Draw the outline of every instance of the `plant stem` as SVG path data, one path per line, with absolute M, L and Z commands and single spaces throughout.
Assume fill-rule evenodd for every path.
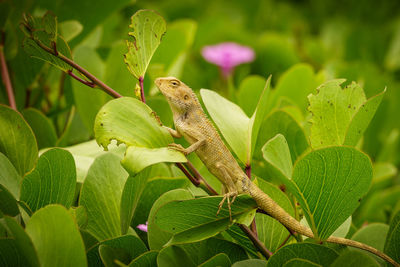
M 258 236 L 256 223 L 255 218 L 254 218 L 251 224 L 251 229 L 256 236 Z M 245 172 L 249 179 L 251 179 L 251 166 L 250 164 L 246 164 L 245 168 Z
M 256 248 L 261 252 L 266 259 L 267 259 L 272 256 L 272 252 L 270 252 L 258 238 L 256 234 L 249 228 L 246 226 L 242 224 L 239 224 L 239 226 L 242 230 L 242 231 L 246 233 L 246 234 L 253 243 Z
M 2 38 L 1 36 L 0 51 L 0 56 L 1 74 L 2 80 L 7 92 L 9 104 L 12 109 L 17 110 L 15 98 L 13 90 L 11 81 L 8 70 L 7 64 L 5 59 L 4 50 L 4 32 L 1 32 Z
M 92 88 L 94 88 L 96 85 L 92 82 L 87 81 L 82 79 L 73 73 L 72 70 L 68 70 L 67 73 L 69 75 L 78 81 Z
M 96 85 L 103 89 L 104 91 L 113 97 L 118 98 L 123 96 L 121 95 L 110 87 L 101 81 L 96 77 L 85 69 L 72 60 L 55 50 L 49 47 L 48 47 L 38 40 L 34 38 L 33 39 L 37 45 L 45 51 L 60 59 L 78 71 L 86 77 Z M 68 70 L 68 74 L 71 75 L 71 74 L 69 72 Z
M 146 103 L 145 98 L 144 91 L 144 87 L 143 80 L 144 82 L 144 77 L 140 76 L 139 79 L 140 90 L 141 96 L 141 101 L 144 103 Z
M 213 195 L 218 195 L 218 191 L 217 193 L 216 190 L 211 187 L 195 167 L 190 161 L 185 162 L 185 166 L 187 166 L 189 170 L 193 175 L 193 176 L 197 178 L 201 187 L 205 187 L 207 192 Z

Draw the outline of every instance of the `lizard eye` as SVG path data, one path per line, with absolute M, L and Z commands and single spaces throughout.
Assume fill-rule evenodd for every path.
M 189 99 L 189 96 L 188 95 L 184 95 L 184 99 L 187 100 Z
M 173 80 L 169 83 L 173 86 L 178 86 L 179 84 L 179 82 L 175 80 Z

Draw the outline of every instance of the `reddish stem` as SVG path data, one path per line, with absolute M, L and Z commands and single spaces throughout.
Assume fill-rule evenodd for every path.
M 68 70 L 67 73 L 72 77 L 78 81 L 92 88 L 94 88 L 96 85 L 92 82 L 91 82 L 84 80 L 73 73 L 72 70 Z
M 247 165 L 247 163 L 245 169 L 246 175 L 247 175 L 250 180 L 251 178 L 251 165 Z
M 146 103 L 145 98 L 144 92 L 144 88 L 143 81 L 144 79 L 141 75 L 139 78 L 140 89 L 141 97 L 141 101 L 144 103 Z
M 7 92 L 9 104 L 12 109 L 17 110 L 15 98 L 13 90 L 11 81 L 8 70 L 7 64 L 5 59 L 4 50 L 4 42 L 3 44 L 4 38 L 4 32 L 1 32 L 2 35 L 1 40 L 2 38 L 2 43 L 0 43 L 0 58 L 1 72 L 2 80 Z

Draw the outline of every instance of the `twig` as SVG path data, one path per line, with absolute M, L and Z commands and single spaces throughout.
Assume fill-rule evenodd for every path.
M 48 47 L 38 40 L 34 38 L 32 38 L 39 47 L 45 51 L 55 56 L 63 61 L 81 73 L 90 80 L 96 85 L 103 89 L 105 92 L 112 96 L 116 98 L 122 97 L 122 95 L 121 95 L 110 87 L 101 81 L 96 77 L 85 69 L 72 60 L 57 51 L 55 51 L 52 48 Z M 70 73 L 67 74 L 71 75 Z
M 278 249 L 285 245 L 289 239 L 292 235 L 291 233 L 290 233 L 281 244 L 278 248 Z
M 5 59 L 4 50 L 4 44 L 5 34 L 2 30 L 1 33 L 0 54 L 1 73 L 2 79 L 2 80 L 7 92 L 9 104 L 12 109 L 17 110 L 15 98 L 13 90 L 11 81 L 8 70 L 7 64 Z
M 199 172 L 195 167 L 190 161 L 187 161 L 185 164 L 194 177 L 196 177 L 199 182 L 200 186 L 203 185 L 207 190 L 210 194 L 214 195 L 218 195 L 218 191 L 217 193 L 216 190 L 211 187 Z
M 197 187 L 200 185 L 200 182 L 194 177 L 189 173 L 183 165 L 182 163 L 176 163 L 176 165 L 185 175 L 192 183 L 194 185 Z
M 92 88 L 94 88 L 96 85 L 92 82 L 87 81 L 82 79 L 74 74 L 72 71 L 73 70 L 68 70 L 67 73 L 69 75 L 78 81 Z
M 258 238 L 252 230 L 246 226 L 242 224 L 239 224 L 239 226 L 242 230 L 242 231 L 246 233 L 246 234 L 253 243 L 256 248 L 261 252 L 266 259 L 267 259 L 272 256 L 272 252 L 267 249 L 264 245 Z

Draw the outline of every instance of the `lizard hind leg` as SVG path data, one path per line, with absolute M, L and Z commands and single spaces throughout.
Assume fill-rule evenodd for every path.
M 221 202 L 219 203 L 218 210 L 216 215 L 218 215 L 222 208 L 226 200 L 227 204 L 229 212 L 230 219 L 232 222 L 232 217 L 231 206 L 235 200 L 238 194 L 237 191 L 230 191 L 232 192 L 225 193 Z M 232 197 L 232 201 L 231 199 Z

